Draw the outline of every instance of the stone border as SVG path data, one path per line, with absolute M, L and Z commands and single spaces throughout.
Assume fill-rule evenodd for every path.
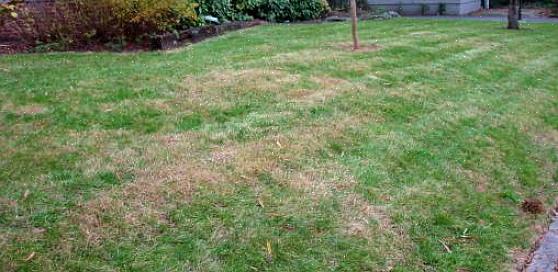
M 209 25 L 185 30 L 178 33 L 170 33 L 152 36 L 150 46 L 151 50 L 165 50 L 177 48 L 187 44 L 200 42 L 208 38 L 215 37 L 231 31 L 262 25 L 268 23 L 260 20 L 254 20 L 252 21 L 245 21 L 225 23 L 220 25 Z
M 550 224 L 547 232 L 537 241 L 535 250 L 531 254 L 529 261 L 524 270 L 526 272 L 553 272 L 558 271 L 558 205 L 551 213 L 551 224 Z

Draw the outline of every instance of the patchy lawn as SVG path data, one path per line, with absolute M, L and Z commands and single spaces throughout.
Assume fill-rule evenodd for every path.
M 522 199 L 536 196 L 549 207 L 557 195 L 558 139 L 558 27 L 549 24 L 528 25 L 523 31 L 505 31 L 498 22 L 399 20 L 362 23 L 362 41 L 374 49 L 352 53 L 345 48 L 349 33 L 347 24 L 295 25 L 270 25 L 234 33 L 173 52 L 125 54 L 95 53 L 0 56 L 0 270 L 184 271 L 318 270 L 369 271 L 509 271 L 527 251 L 546 222 L 545 215 L 528 215 L 519 210 Z

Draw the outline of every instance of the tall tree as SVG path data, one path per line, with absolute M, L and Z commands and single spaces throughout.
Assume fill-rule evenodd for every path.
M 357 7 L 356 0 L 350 0 L 350 4 L 352 21 L 352 28 L 353 46 L 353 50 L 357 50 L 360 48 L 360 44 L 358 34 L 358 26 Z
M 508 17 L 508 29 L 518 29 L 520 28 L 519 21 L 519 0 L 509 0 Z

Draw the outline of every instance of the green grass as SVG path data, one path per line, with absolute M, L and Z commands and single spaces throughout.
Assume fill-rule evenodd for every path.
M 521 213 L 518 205 L 525 197 L 538 197 L 550 206 L 557 195 L 558 143 L 558 27 L 548 24 L 526 25 L 523 31 L 506 31 L 499 23 L 462 21 L 397 20 L 361 23 L 361 42 L 380 46 L 376 51 L 351 52 L 343 49 L 350 37 L 347 24 L 292 25 L 270 25 L 237 32 L 171 52 L 133 53 L 67 53 L 0 56 L 0 271 L 189 271 L 306 271 L 329 270 L 352 271 L 510 271 L 514 257 L 528 251 L 536 236 L 535 225 L 545 224 L 546 217 Z

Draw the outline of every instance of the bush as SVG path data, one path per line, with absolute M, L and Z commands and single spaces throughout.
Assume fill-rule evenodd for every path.
M 8 1 L 4 2 L 0 2 L 0 19 L 0 23 L 7 18 L 17 19 L 18 15 L 16 11 L 17 3 L 18 5 L 20 1 Z
M 329 7 L 328 3 L 324 0 L 318 1 L 296 0 L 290 0 L 293 6 L 294 14 L 294 18 L 292 19 L 299 20 L 307 20 L 314 19 L 318 18 L 329 11 Z
M 178 30 L 198 23 L 198 18 L 195 10 L 197 4 L 189 0 L 99 0 L 95 1 L 85 0 L 76 0 L 77 12 L 88 21 L 87 23 L 91 28 L 102 36 L 112 36 L 120 34 L 129 38 L 135 38 L 144 34 L 152 34 Z M 108 33 L 103 35 L 100 33 Z
M 18 5 L 16 9 L 18 19 L 12 22 L 10 27 L 18 32 L 18 36 L 27 43 L 31 45 L 56 43 L 60 46 L 69 47 L 86 44 L 92 42 L 110 42 L 116 40 L 134 40 L 146 35 L 179 30 L 190 26 L 199 24 L 196 10 L 197 4 L 189 0 L 98 0 L 94 1 L 86 0 L 60 0 L 53 3 L 45 2 L 22 4 Z
M 446 3 L 439 3 L 438 10 L 438 14 L 441 15 L 445 15 L 447 11 L 447 7 Z
M 72 42 L 79 32 L 78 25 L 74 22 L 79 22 L 79 17 L 75 14 L 69 11 L 69 6 L 48 2 L 40 3 L 30 3 L 24 4 L 19 1 L 12 10 L 17 16 L 7 17 L 3 15 L 2 23 L 3 29 L 8 29 L 22 41 L 29 45 L 34 45 L 38 42 L 48 43 L 53 41 Z
M 241 9 L 237 9 L 234 4 L 232 0 L 199 0 L 200 7 L 199 8 L 199 15 L 210 15 L 218 18 L 224 21 L 244 21 L 254 19 Z
M 145 0 L 58 0 L 54 2 L 29 2 L 17 5 L 4 3 L 0 8 L 0 21 L 9 20 L 10 29 L 17 31 L 17 36 L 27 44 L 33 46 L 39 45 L 43 48 L 68 49 L 74 47 L 81 47 L 88 44 L 118 44 L 122 46 L 127 41 L 137 41 L 150 35 L 177 31 L 202 24 L 197 14 L 216 16 L 222 20 L 243 20 L 254 18 L 278 22 L 317 19 L 329 10 L 329 5 L 325 0 Z M 23 0 L 10 0 L 18 2 Z
M 329 4 L 324 0 L 237 0 L 235 6 L 240 12 L 245 13 L 259 19 L 270 21 L 291 21 L 315 19 L 320 17 L 325 13 L 329 11 Z
M 551 16 L 554 17 L 558 17 L 558 0 L 556 0 L 556 3 L 555 1 L 554 5 L 551 10 Z

